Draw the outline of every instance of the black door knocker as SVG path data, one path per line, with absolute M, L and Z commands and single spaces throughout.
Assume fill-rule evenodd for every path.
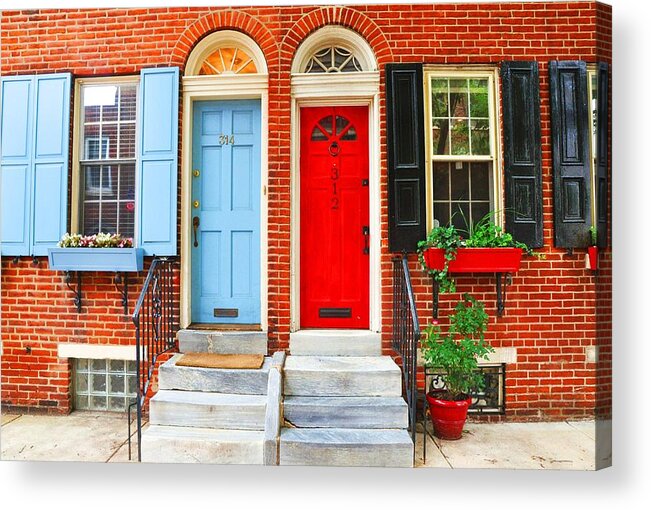
M 334 157 L 338 155 L 340 151 L 340 147 L 338 143 L 335 141 L 333 141 L 329 147 L 329 151 L 330 155 Z

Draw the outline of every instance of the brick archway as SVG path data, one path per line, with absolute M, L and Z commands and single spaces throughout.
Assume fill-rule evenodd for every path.
M 280 56 L 283 66 L 289 65 L 294 57 L 297 48 L 310 34 L 327 25 L 338 25 L 351 29 L 358 33 L 368 42 L 374 53 L 379 67 L 393 60 L 391 48 L 384 34 L 375 22 L 364 14 L 354 9 L 343 6 L 324 6 L 313 10 L 306 14 L 297 21 L 284 37 L 280 45 Z
M 278 68 L 278 45 L 269 29 L 256 18 L 249 14 L 241 11 L 229 9 L 210 13 L 202 17 L 186 28 L 177 41 L 170 58 L 170 65 L 178 66 L 183 71 L 190 53 L 197 43 L 207 35 L 218 30 L 233 29 L 245 33 L 258 44 L 266 59 L 268 69 Z

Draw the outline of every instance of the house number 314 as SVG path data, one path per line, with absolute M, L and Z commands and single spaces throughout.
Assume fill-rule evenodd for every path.
M 235 136 L 231 135 L 220 134 L 218 138 L 218 143 L 221 145 L 229 145 L 229 144 L 233 145 L 234 143 L 234 137 Z

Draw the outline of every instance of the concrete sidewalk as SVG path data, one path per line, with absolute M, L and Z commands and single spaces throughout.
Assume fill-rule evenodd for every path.
M 427 440 L 427 460 L 423 462 L 423 434 L 419 424 L 416 449 L 416 467 L 455 468 L 548 469 L 595 470 L 595 441 L 597 436 L 594 421 L 546 423 L 467 423 L 461 441 Z M 128 462 L 127 425 L 126 415 L 114 413 L 95 413 L 78 411 L 66 416 L 16 415 L 2 414 L 0 434 L 1 460 L 112 462 Z M 137 457 L 135 437 L 132 444 L 133 459 Z M 135 423 L 131 431 L 135 435 Z

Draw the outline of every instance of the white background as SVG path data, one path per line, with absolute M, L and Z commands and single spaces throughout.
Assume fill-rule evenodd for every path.
M 155 509 L 173 507 L 181 509 L 199 507 L 231 509 L 265 507 L 319 509 L 378 508 L 441 509 L 451 503 L 457 508 L 540 509 L 634 509 L 651 508 L 649 465 L 651 425 L 651 387 L 647 374 L 651 372 L 651 335 L 646 320 L 651 318 L 649 291 L 649 260 L 651 232 L 651 108 L 651 83 L 649 74 L 651 51 L 649 2 L 641 0 L 612 0 L 614 24 L 613 106 L 614 286 L 614 416 L 613 467 L 599 472 L 402 469 L 267 468 L 259 467 L 175 465 L 134 465 L 0 462 L 0 509 L 47 508 L 124 508 L 137 506 Z M 77 7 L 74 2 L 0 0 L 0 8 Z M 82 6 L 156 6 L 164 3 L 149 0 L 102 2 L 83 0 Z M 300 3 L 293 1 L 219 0 L 219 4 L 235 5 Z M 208 5 L 215 1 L 166 1 L 163 5 Z

